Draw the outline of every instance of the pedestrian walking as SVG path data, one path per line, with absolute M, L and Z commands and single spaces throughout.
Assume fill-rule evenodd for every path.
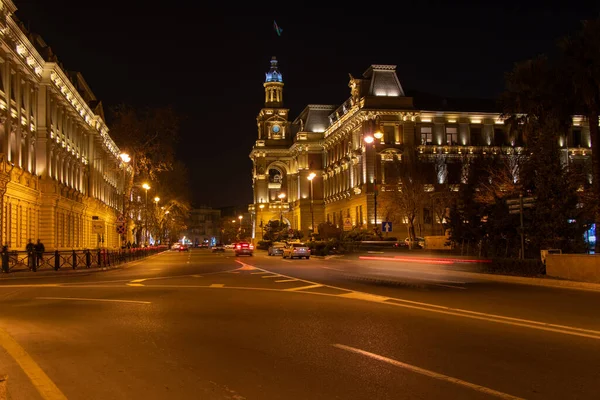
M 43 262 L 43 254 L 45 250 L 45 246 L 44 245 L 39 238 L 38 240 L 37 238 L 37 242 L 35 245 L 35 250 L 37 257 L 36 256 L 37 266 L 40 266 Z
M 30 238 L 26 246 L 27 258 L 30 269 L 32 269 L 37 261 L 37 255 L 35 252 L 35 246 L 31 239 Z

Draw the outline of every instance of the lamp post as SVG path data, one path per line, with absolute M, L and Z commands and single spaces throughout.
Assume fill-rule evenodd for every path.
M 378 171 L 377 164 L 378 164 L 375 140 L 380 140 L 383 136 L 383 132 L 377 131 L 372 135 L 365 136 L 364 140 L 368 145 L 372 145 L 372 147 L 374 154 L 374 170 L 373 183 L 374 205 L 374 228 L 375 234 L 379 236 L 377 221 L 377 198 L 378 194 L 377 179 Z
M 147 238 L 148 227 L 147 208 L 147 201 L 148 191 L 151 187 L 146 183 L 145 182 L 142 186 L 145 191 L 145 210 L 144 215 L 145 213 L 144 222 L 144 244 L 146 244 L 148 239 Z
M 262 212 L 265 206 L 264 204 L 260 204 L 259 206 L 260 212 L 260 218 L 261 236 L 261 240 L 264 240 L 264 232 L 263 217 Z
M 155 206 L 154 218 L 152 219 L 157 222 L 158 222 L 158 204 L 160 200 L 159 196 L 155 196 L 154 198 Z M 158 229 L 156 229 L 156 227 L 157 223 L 153 223 L 154 227 L 153 228 L 154 230 L 155 228 L 158 235 Z M 154 238 L 154 243 L 156 246 L 156 239 L 158 238 Z
M 239 227 L 239 231 L 238 235 L 240 240 L 242 239 L 242 221 L 243 217 L 244 216 L 240 215 L 238 217 L 240 223 Z
M 128 186 L 126 180 L 127 167 L 125 166 L 131 161 L 131 157 L 126 153 L 121 153 L 119 156 L 123 163 L 126 164 L 123 168 L 123 188 L 122 211 L 123 223 L 125 227 L 125 235 L 127 235 L 127 226 L 128 218 L 126 217 L 127 209 L 126 211 L 127 197 L 127 190 Z M 122 235 L 123 241 L 127 240 L 126 236 Z
M 280 230 L 283 224 L 283 204 L 283 200 L 286 196 L 285 193 L 281 193 L 277 196 L 280 200 Z
M 314 233 L 315 230 L 314 225 L 314 218 L 313 197 L 313 179 L 314 179 L 316 175 L 313 171 L 308 175 L 307 179 L 309 180 L 310 184 L 310 202 L 311 222 L 311 233 Z

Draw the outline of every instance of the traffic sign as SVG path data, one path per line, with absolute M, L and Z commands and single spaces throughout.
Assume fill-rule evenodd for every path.
M 343 227 L 344 231 L 348 231 L 352 230 L 352 218 L 350 217 L 345 217 L 343 223 Z
M 385 222 L 382 222 L 382 232 L 392 232 L 392 222 L 387 221 L 383 221 Z
M 122 225 L 117 225 L 116 230 L 118 234 L 123 235 L 126 233 L 126 229 L 125 225 L 121 224 Z
M 123 223 L 125 222 L 125 219 L 123 214 L 120 214 L 117 218 L 117 222 L 122 224 Z
M 105 222 L 102 220 L 94 220 L 92 223 L 92 232 L 95 233 L 100 234 L 104 234 L 105 230 Z

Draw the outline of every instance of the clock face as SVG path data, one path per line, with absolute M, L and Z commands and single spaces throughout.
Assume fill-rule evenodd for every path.
M 280 131 L 280 126 L 278 125 L 273 125 L 272 128 L 272 132 L 275 133 L 279 133 Z

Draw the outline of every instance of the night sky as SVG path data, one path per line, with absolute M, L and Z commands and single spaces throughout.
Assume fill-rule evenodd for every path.
M 30 30 L 40 34 L 67 69 L 80 71 L 105 109 L 122 102 L 143 106 L 174 106 L 187 118 L 181 133 L 179 155 L 189 168 L 194 206 L 244 206 L 252 202 L 251 162 L 248 155 L 257 136 L 256 116 L 264 104 L 263 82 L 272 56 L 277 56 L 284 81 L 284 101 L 292 121 L 307 104 L 340 104 L 349 97 L 348 74 L 358 77 L 372 64 L 395 64 L 403 88 L 452 97 L 494 98 L 503 90 L 503 74 L 510 70 L 515 62 L 553 51 L 558 38 L 579 28 L 580 20 L 598 17 L 600 6 L 567 1 L 565 7 L 528 7 L 522 2 L 495 2 L 499 5 L 443 5 L 439 2 L 364 3 L 361 9 L 351 10 L 347 3 L 341 8 L 300 9 L 289 14 L 277 13 L 283 4 L 266 2 L 255 8 L 213 8 L 207 8 L 204 2 L 175 1 L 158 3 L 138 0 L 107 0 L 90 2 L 79 0 L 13 0 L 18 8 L 16 14 Z M 273 27 L 274 19 L 283 31 L 279 37 Z

